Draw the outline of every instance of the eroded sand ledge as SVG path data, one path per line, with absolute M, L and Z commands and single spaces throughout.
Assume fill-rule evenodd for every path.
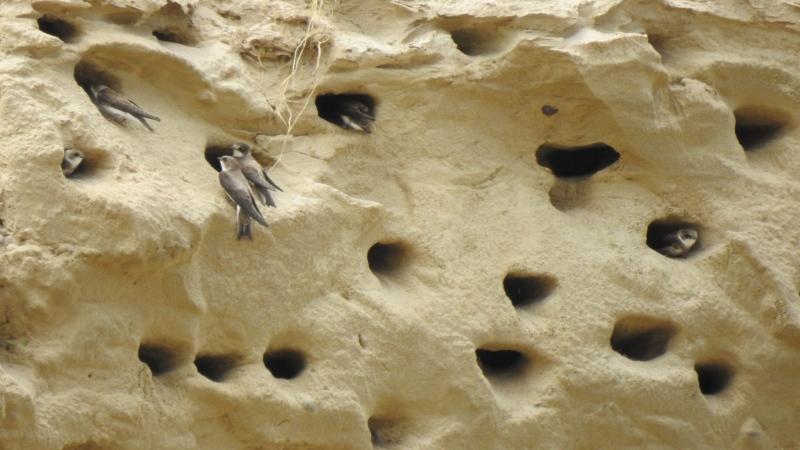
M 11 449 L 482 448 L 794 448 L 798 441 L 800 350 L 800 120 L 800 7 L 777 2 L 609 1 L 594 2 L 351 0 L 328 4 L 314 15 L 302 1 L 54 1 L 0 4 L 0 401 L 0 447 Z M 233 213 L 207 160 L 239 140 L 251 144 L 279 185 L 278 208 L 264 211 L 271 228 L 254 228 L 254 242 L 236 241 Z M 319 118 L 313 98 L 324 93 L 361 93 L 375 98 L 378 120 L 371 135 L 341 129 Z M 86 83 L 105 81 L 162 119 L 155 132 L 105 121 L 86 94 Z M 687 258 L 668 259 L 647 246 L 649 235 L 678 225 L 698 228 L 701 242 Z M 72 147 L 87 154 L 87 165 L 71 179 L 61 175 L 63 149 Z M 295 49 L 312 30 L 288 90 L 282 90 Z

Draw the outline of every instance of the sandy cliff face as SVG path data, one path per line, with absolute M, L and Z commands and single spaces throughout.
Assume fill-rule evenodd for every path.
M 601 1 L 593 2 L 354 0 L 308 4 L 300 1 L 24 1 L 0 4 L 0 447 L 10 449 L 509 448 L 798 448 L 800 437 L 800 116 L 800 6 L 786 1 Z M 274 194 L 279 208 L 262 208 L 270 227 L 253 224 L 254 241 L 235 240 L 235 209 L 227 203 L 213 163 L 236 142 L 247 142 L 284 192 Z M 316 100 L 321 94 L 361 94 L 378 117 L 371 134 L 341 128 L 320 118 Z M 105 83 L 160 118 L 153 133 L 130 121 L 119 125 L 103 118 L 88 94 L 93 83 Z M 699 241 L 686 256 L 672 259 L 655 251 L 658 239 L 683 227 L 698 230 Z M 60 166 L 65 147 L 81 150 L 87 160 L 71 177 L 63 177 Z

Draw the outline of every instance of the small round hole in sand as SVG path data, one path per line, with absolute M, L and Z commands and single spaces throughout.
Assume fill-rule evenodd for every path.
M 568 148 L 544 144 L 538 148 L 535 155 L 538 164 L 551 170 L 555 176 L 561 178 L 588 177 L 613 164 L 620 158 L 620 154 L 610 146 L 602 143 L 598 143 L 587 146 Z
M 682 258 L 687 257 L 699 251 L 702 247 L 702 231 L 700 225 L 677 218 L 669 218 L 661 220 L 656 220 L 650 223 L 647 230 L 646 237 L 646 245 L 652 249 L 668 257 L 675 258 Z
M 404 243 L 398 242 L 390 243 L 376 243 L 368 250 L 367 257 L 368 263 L 371 271 L 377 275 L 386 275 L 394 273 L 406 265 L 408 257 L 408 248 Z
M 642 316 L 631 316 L 619 320 L 615 325 L 610 340 L 610 344 L 613 350 L 629 359 L 636 361 L 649 361 L 666 353 L 669 342 L 678 330 L 671 322 Z
M 734 370 L 730 367 L 721 363 L 697 363 L 695 368 L 701 393 L 705 395 L 713 395 L 721 393 L 728 387 L 734 376 Z
M 503 281 L 503 285 L 506 295 L 511 301 L 512 305 L 516 307 L 524 307 L 548 297 L 552 292 L 556 286 L 556 280 L 551 277 L 543 275 L 528 275 L 508 274 Z
M 291 349 L 279 349 L 281 350 L 270 351 L 265 354 L 263 360 L 266 367 L 275 378 L 286 379 L 293 379 L 299 376 L 306 367 L 306 358 L 301 352 Z
M 156 344 L 140 344 L 138 355 L 139 360 L 146 364 L 149 368 L 153 376 L 159 376 L 167 373 L 177 368 L 181 362 L 175 350 L 167 346 Z
M 68 179 L 77 180 L 85 180 L 99 177 L 106 171 L 114 167 L 109 159 L 109 155 L 105 150 L 92 148 L 88 149 L 83 149 L 64 149 L 67 150 L 78 150 L 83 156 L 83 158 L 78 166 L 69 174 L 64 174 Z M 62 175 L 64 172 L 62 157 Z
M 502 376 L 508 376 L 515 377 L 523 374 L 529 363 L 529 359 L 519 351 L 513 350 L 502 350 L 476 349 L 476 355 L 478 364 L 486 377 L 490 378 Z
M 223 381 L 226 376 L 237 364 L 241 358 L 239 355 L 231 354 L 226 355 L 200 355 L 196 357 L 194 363 L 199 373 L 212 381 L 219 382 Z

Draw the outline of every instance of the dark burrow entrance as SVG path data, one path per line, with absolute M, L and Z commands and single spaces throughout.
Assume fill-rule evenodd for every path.
M 734 370 L 730 367 L 721 363 L 697 363 L 695 368 L 701 393 L 705 395 L 714 395 L 722 392 L 728 387 L 734 376 Z
M 140 344 L 138 355 L 139 360 L 146 364 L 149 368 L 153 376 L 159 376 L 167 373 L 173 370 L 179 366 L 181 362 L 177 352 L 173 349 L 166 346 L 155 344 Z
M 194 363 L 199 373 L 212 381 L 219 382 L 223 381 L 227 374 L 235 367 L 241 358 L 239 355 L 231 354 L 227 355 L 200 355 L 196 357 Z
M 677 331 L 676 327 L 668 321 L 640 316 L 622 318 L 615 324 L 610 341 L 612 349 L 629 359 L 636 361 L 649 361 L 666 353 L 669 342 Z
M 319 117 L 342 128 L 349 129 L 342 117 L 342 113 L 345 109 L 345 105 L 356 102 L 366 106 L 369 115 L 376 118 L 376 101 L 372 96 L 365 94 L 358 94 L 354 93 L 344 94 L 328 94 L 322 94 L 316 97 L 315 103 Z
M 214 145 L 206 147 L 204 155 L 206 160 L 212 168 L 218 172 L 222 170 L 221 164 L 219 158 L 222 156 L 232 156 L 233 152 L 230 145 L 225 146 Z
M 369 267 L 372 272 L 377 275 L 389 275 L 397 272 L 406 265 L 408 258 L 408 246 L 401 242 L 379 243 L 374 244 L 368 251 L 367 258 Z
M 535 155 L 538 164 L 551 170 L 556 177 L 563 178 L 588 177 L 613 164 L 620 158 L 620 154 L 610 146 L 603 143 L 598 143 L 587 146 L 566 148 L 544 144 L 538 148 Z
M 63 20 L 45 15 L 37 20 L 40 31 L 53 36 L 59 39 L 65 43 L 69 43 L 75 40 L 79 35 L 80 31 L 76 26 Z
M 301 352 L 291 349 L 279 349 L 281 350 L 269 351 L 264 355 L 263 360 L 266 367 L 275 378 L 286 379 L 293 379 L 300 375 L 306 367 L 306 358 Z
M 664 219 L 651 222 L 646 233 L 646 245 L 650 248 L 669 257 L 687 257 L 699 251 L 702 247 L 702 231 L 699 224 L 678 219 Z M 664 249 L 674 244 L 679 235 L 684 240 L 689 238 L 680 230 L 694 230 L 695 242 L 685 253 L 677 255 L 669 254 L 672 252 Z
M 786 114 L 780 111 L 774 109 L 755 106 L 744 106 L 738 108 L 734 111 L 735 123 L 735 133 L 738 141 L 745 151 L 752 151 L 764 148 L 767 144 L 781 136 L 789 121 Z
M 478 349 L 476 351 L 477 362 L 484 374 L 487 378 L 502 376 L 518 376 L 523 374 L 529 363 L 529 359 L 519 351 L 513 350 L 500 350 Z
M 518 307 L 524 307 L 542 300 L 550 295 L 556 286 L 556 280 L 552 277 L 541 275 L 526 275 L 508 274 L 503 281 L 503 285 L 506 295 L 510 300 L 513 306 Z

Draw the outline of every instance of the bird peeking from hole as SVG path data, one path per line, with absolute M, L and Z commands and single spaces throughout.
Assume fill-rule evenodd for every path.
M 693 247 L 697 243 L 698 237 L 698 233 L 695 229 L 689 228 L 683 228 L 663 236 L 654 246 L 656 251 L 666 256 L 674 258 L 685 256 Z
M 236 204 L 237 222 L 237 240 L 246 237 L 252 241 L 251 224 L 251 218 L 266 227 L 269 226 L 259 209 L 250 188 L 248 181 L 242 172 L 240 163 L 234 156 L 223 156 L 219 158 L 223 170 L 219 174 L 219 180 L 229 198 Z
M 74 149 L 65 149 L 64 154 L 61 165 L 62 171 L 65 177 L 69 177 L 75 171 L 85 158 L 83 154 L 79 151 Z
M 156 131 L 146 122 L 145 118 L 161 122 L 160 118 L 146 112 L 133 102 L 127 99 L 112 89 L 102 84 L 93 84 L 90 88 L 94 102 L 104 117 L 109 120 L 118 123 L 122 123 L 129 119 L 139 122 L 149 130 L 154 133 Z
M 357 100 L 351 99 L 340 99 L 337 105 L 338 112 L 343 124 L 343 128 L 347 128 L 359 131 L 363 131 L 369 135 L 371 132 L 371 124 L 376 120 L 375 116 L 371 114 L 368 106 Z

